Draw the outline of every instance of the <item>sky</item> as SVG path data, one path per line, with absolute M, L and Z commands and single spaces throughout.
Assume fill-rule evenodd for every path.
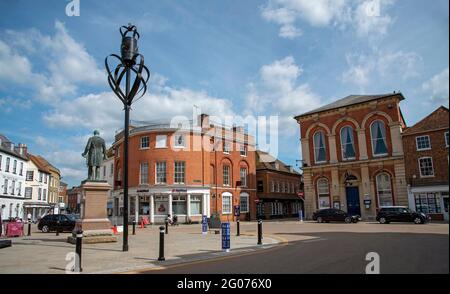
M 152 75 L 148 93 L 133 106 L 130 119 L 145 121 L 169 120 L 178 114 L 191 118 L 194 110 L 217 116 L 278 116 L 278 158 L 293 166 L 300 157 L 299 126 L 292 117 L 352 94 L 380 94 L 401 91 L 407 99 L 400 104 L 408 126 L 412 125 L 441 105 L 449 106 L 449 0 L 443 0 L 229 0 L 225 1 L 189 0 L 134 1 L 100 0 L 0 0 L 0 132 L 16 143 L 25 143 L 31 153 L 42 155 L 62 171 L 63 180 L 73 187 L 86 177 L 85 160 L 80 156 L 93 129 L 98 129 L 108 144 L 112 143 L 115 132 L 123 126 L 123 108 L 108 86 L 103 62 L 107 55 L 120 52 L 119 27 L 133 22 L 140 32 L 139 48 Z M 66 15 L 66 6 L 75 7 L 79 3 L 79 16 Z

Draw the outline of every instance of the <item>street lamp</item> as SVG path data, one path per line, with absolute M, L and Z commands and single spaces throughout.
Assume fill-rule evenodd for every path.
M 147 85 L 150 75 L 148 68 L 144 64 L 144 56 L 138 53 L 138 41 L 140 37 L 136 27 L 129 23 L 128 26 L 122 26 L 119 30 L 122 37 L 121 50 L 121 56 L 114 54 L 109 55 L 105 60 L 105 65 L 108 75 L 108 82 L 112 90 L 124 105 L 125 115 L 124 140 L 123 179 L 124 210 L 123 217 L 123 251 L 128 251 L 128 149 L 129 127 L 129 113 L 133 102 L 144 96 L 147 90 Z M 110 58 L 119 62 L 112 71 L 108 63 Z M 123 78 L 125 75 L 125 94 L 123 90 Z M 130 89 L 131 78 L 134 80 Z M 134 101 L 137 94 L 138 98 Z

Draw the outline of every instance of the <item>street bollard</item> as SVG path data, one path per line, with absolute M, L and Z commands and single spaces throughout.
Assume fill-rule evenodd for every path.
M 133 222 L 132 226 L 133 224 L 132 230 L 132 234 L 135 235 L 135 233 L 136 221 L 133 221 Z
M 237 232 L 236 236 L 240 236 L 240 221 L 241 220 L 237 219 Z
M 260 218 L 258 221 L 258 243 L 256 244 L 261 245 L 262 245 L 262 221 Z
M 160 226 L 160 241 L 159 256 L 158 261 L 165 261 L 164 252 L 164 235 L 165 233 L 164 226 Z
M 60 227 L 60 223 L 58 220 L 56 228 L 56 236 L 59 236 Z
M 81 260 L 82 258 L 82 244 L 83 232 L 82 230 L 78 230 L 76 233 L 76 247 L 75 251 L 76 255 L 75 260 L 75 266 L 74 271 L 77 272 L 82 272 Z
M 169 221 L 167 218 L 165 221 L 165 234 L 168 234 L 168 229 Z
M 27 236 L 31 236 L 31 220 L 29 220 L 28 223 L 28 231 Z

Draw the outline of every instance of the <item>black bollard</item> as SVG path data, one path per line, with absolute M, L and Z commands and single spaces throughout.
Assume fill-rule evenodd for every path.
M 260 218 L 258 221 L 258 243 L 256 244 L 261 245 L 262 245 L 262 221 Z
M 28 223 L 28 231 L 27 236 L 31 236 L 31 220 L 29 220 Z
M 240 236 L 240 221 L 241 220 L 237 219 L 237 232 L 236 236 Z
M 58 219 L 56 227 L 56 236 L 59 236 L 60 226 L 60 222 Z
M 158 261 L 165 261 L 164 252 L 164 234 L 165 234 L 164 230 L 164 226 L 160 226 L 160 241 L 159 256 Z
M 136 221 L 133 221 L 132 234 L 135 235 L 135 233 Z
M 169 221 L 167 218 L 165 221 L 165 234 L 168 234 L 168 229 Z
M 82 244 L 83 232 L 82 230 L 78 230 L 76 233 L 76 247 L 75 251 L 76 255 L 75 260 L 75 266 L 74 271 L 77 272 L 82 272 L 81 260 L 82 256 Z

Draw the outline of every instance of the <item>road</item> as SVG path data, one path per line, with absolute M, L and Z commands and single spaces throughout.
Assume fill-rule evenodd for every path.
M 290 242 L 270 249 L 258 251 L 250 254 L 222 259 L 172 266 L 155 271 L 144 271 L 140 273 L 165 274 L 304 274 L 364 274 L 367 263 L 366 254 L 370 252 L 377 252 L 380 257 L 380 274 L 429 274 L 434 273 L 449 274 L 449 236 L 444 234 L 379 233 L 325 232 L 307 234 L 318 238 L 310 240 Z

